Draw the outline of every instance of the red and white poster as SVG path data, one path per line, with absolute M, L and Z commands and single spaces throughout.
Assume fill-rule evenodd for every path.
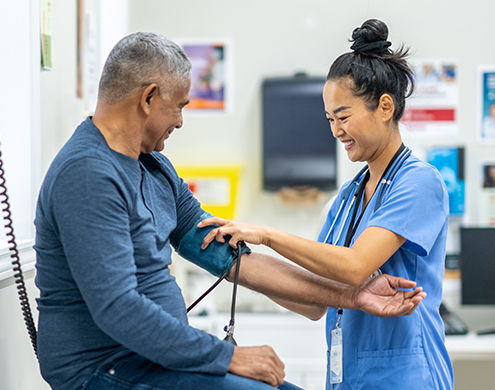
M 457 71 L 458 67 L 454 61 L 438 60 L 415 60 L 410 62 L 415 72 L 415 89 L 413 94 L 410 98 L 406 100 L 406 108 L 401 122 L 401 126 L 410 132 L 418 135 L 433 136 L 456 135 L 458 132 L 458 108 L 459 96 Z

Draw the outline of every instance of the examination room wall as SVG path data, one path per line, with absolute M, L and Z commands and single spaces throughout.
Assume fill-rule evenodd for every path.
M 184 127 L 173 134 L 166 144 L 165 154 L 177 165 L 201 165 L 242 164 L 242 171 L 236 217 L 245 221 L 269 224 L 313 239 L 321 222 L 320 216 L 323 205 L 333 194 L 328 192 L 313 206 L 294 207 L 282 204 L 276 194 L 261 192 L 261 82 L 264 77 L 289 76 L 300 71 L 323 77 L 334 58 L 349 48 L 348 39 L 353 28 L 372 16 L 383 19 L 391 29 L 390 38 L 396 47 L 402 42 L 411 47 L 413 58 L 454 59 L 458 63 L 460 99 L 459 110 L 459 133 L 456 137 L 429 139 L 420 139 L 404 133 L 405 141 L 422 157 L 431 145 L 466 146 L 466 212 L 465 221 L 475 223 L 479 220 L 477 193 L 481 182 L 480 165 L 482 161 L 495 159 L 495 147 L 477 143 L 477 65 L 495 65 L 495 51 L 491 49 L 492 16 L 495 12 L 495 1 L 416 1 L 392 0 L 340 2 L 324 0 L 278 0 L 262 1 L 192 0 L 187 2 L 155 0 L 87 0 L 85 5 L 99 17 L 100 61 L 120 36 L 132 31 L 152 31 L 162 33 L 175 40 L 219 38 L 229 41 L 232 51 L 232 69 L 233 105 L 229 113 L 198 116 L 186 111 Z M 72 133 L 75 127 L 91 110 L 85 100 L 76 97 L 77 73 L 76 0 L 52 0 L 52 14 L 53 69 L 40 75 L 41 91 L 41 172 L 45 172 L 56 153 Z M 0 285 L 1 332 L 0 347 L 0 389 L 31 390 L 46 389 L 38 374 L 19 312 L 12 281 L 2 281 Z M 493 370 L 484 363 L 467 363 L 456 367 L 456 380 L 462 384 L 474 377 L 493 377 Z M 348 162 L 344 150 L 338 145 L 338 183 L 351 177 L 359 167 Z M 469 325 L 480 328 L 495 318 L 495 309 L 479 309 L 472 312 Z M 262 308 L 266 308 L 259 297 L 244 291 L 238 301 L 240 306 L 250 299 Z M 32 304 L 37 293 L 33 285 L 33 272 L 28 272 L 27 277 Z M 458 294 L 450 300 L 458 306 Z M 455 232 L 459 221 L 454 221 L 452 231 Z M 456 246 L 454 233 L 450 245 Z M 175 271 L 181 276 L 181 265 Z
M 242 220 L 273 225 L 310 238 L 314 237 L 320 225 L 318 214 L 321 204 L 297 208 L 281 204 L 277 196 L 261 191 L 261 138 L 261 84 L 264 77 L 292 75 L 296 72 L 305 72 L 310 75 L 325 76 L 329 66 L 336 57 L 349 49 L 348 39 L 353 29 L 370 17 L 382 18 L 389 26 L 391 40 L 396 48 L 402 43 L 411 47 L 412 58 L 456 60 L 458 66 L 459 98 L 458 120 L 459 130 L 458 135 L 427 139 L 404 133 L 405 143 L 413 148 L 415 153 L 424 158 L 429 147 L 441 145 L 464 146 L 466 151 L 466 213 L 463 222 L 476 224 L 480 220 L 478 198 L 481 180 L 481 162 L 495 160 L 495 146 L 478 143 L 478 89 L 477 66 L 495 64 L 495 51 L 490 49 L 495 2 L 486 0 L 469 3 L 464 1 L 389 1 L 336 1 L 320 0 L 272 1 L 254 0 L 247 2 L 220 0 L 181 2 L 148 1 L 145 8 L 141 2 L 130 0 L 130 31 L 148 30 L 160 32 L 176 40 L 225 39 L 232 47 L 233 110 L 225 115 L 201 116 L 186 113 L 184 127 L 169 140 L 165 153 L 177 164 L 243 164 L 243 176 L 237 216 Z M 486 383 L 495 383 L 492 361 L 464 361 L 460 359 L 455 364 L 456 388 L 484 388 Z M 450 307 L 461 314 L 471 329 L 493 327 L 495 323 L 495 309 L 461 308 L 458 285 L 447 283 L 445 298 Z M 338 145 L 338 180 L 340 185 L 357 171 L 359 164 L 349 164 L 345 151 Z M 448 246 L 451 251 L 458 250 L 458 229 L 462 219 L 452 219 Z M 238 302 L 255 301 L 255 297 L 245 293 Z M 470 381 L 474 376 L 480 382 Z M 301 128 L 301 137 L 306 136 Z
M 312 0 L 274 1 L 254 0 L 247 2 L 221 0 L 176 2 L 153 0 L 144 3 L 130 0 L 130 31 L 147 30 L 160 32 L 174 39 L 191 38 L 195 39 L 224 38 L 231 42 L 233 54 L 233 111 L 227 115 L 204 117 L 186 116 L 184 126 L 168 143 L 166 153 L 177 163 L 190 163 L 206 164 L 239 162 L 245 164 L 245 180 L 242 193 L 240 216 L 250 212 L 260 193 L 261 177 L 261 106 L 260 95 L 262 78 L 270 76 L 289 76 L 300 71 L 319 76 L 325 76 L 332 61 L 340 54 L 349 50 L 348 40 L 353 29 L 367 19 L 374 17 L 383 19 L 389 26 L 391 40 L 396 48 L 402 43 L 411 47 L 412 58 L 429 59 L 454 59 L 458 62 L 460 99 L 459 110 L 459 135 L 455 137 L 417 140 L 405 133 L 406 142 L 421 154 L 427 146 L 438 144 L 466 145 L 467 188 L 477 189 L 481 181 L 479 163 L 494 156 L 494 147 L 477 145 L 477 65 L 495 64 L 495 51 L 490 49 L 495 2 L 487 0 L 468 3 L 464 1 L 388 1 L 340 1 Z M 339 147 L 339 166 L 338 177 L 340 184 L 358 170 L 358 165 L 349 163 L 343 149 Z M 469 220 L 476 222 L 479 217 L 473 192 L 468 190 L 467 211 Z

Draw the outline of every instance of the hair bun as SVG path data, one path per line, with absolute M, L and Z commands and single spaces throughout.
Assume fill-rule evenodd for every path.
M 363 29 L 360 27 L 358 27 L 354 29 L 352 33 L 352 40 L 354 41 L 360 38 L 363 33 Z
M 350 48 L 356 52 L 368 54 L 382 54 L 388 51 L 388 47 L 391 47 L 391 42 L 387 41 L 388 33 L 388 28 L 382 21 L 375 19 L 371 19 L 364 22 L 362 26 L 354 29 L 352 33 L 352 40 L 354 43 Z

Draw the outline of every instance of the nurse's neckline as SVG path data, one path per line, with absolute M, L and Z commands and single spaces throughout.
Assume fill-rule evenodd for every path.
M 389 155 L 388 159 L 384 160 L 384 158 L 380 164 L 384 168 L 376 168 L 376 164 L 370 165 L 372 164 L 368 163 L 368 169 L 369 176 L 366 183 L 364 191 L 363 200 L 363 210 L 365 209 L 369 202 L 372 198 L 379 184 L 386 173 L 394 161 L 405 147 L 401 139 L 399 146 L 392 148 L 393 154 L 387 153 Z

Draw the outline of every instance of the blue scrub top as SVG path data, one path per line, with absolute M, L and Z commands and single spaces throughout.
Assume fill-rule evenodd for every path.
M 442 286 L 448 219 L 448 196 L 442 179 L 437 170 L 411 154 L 404 162 L 393 178 L 379 208 L 375 211 L 376 196 L 372 197 L 364 213 L 350 246 L 368 226 L 376 226 L 384 228 L 402 236 L 407 240 L 380 268 L 382 272 L 416 281 L 428 295 L 411 315 L 391 318 L 373 316 L 358 310 L 345 309 L 341 322 L 343 337 L 343 383 L 331 385 L 329 379 L 329 366 L 327 366 L 327 389 L 453 389 L 453 369 L 445 346 L 444 326 L 438 311 L 442 296 Z M 343 186 L 330 210 L 318 240 L 324 241 L 350 182 Z M 342 211 L 327 242 L 343 246 L 347 227 L 346 225 L 339 241 L 335 243 L 342 223 L 348 225 L 350 217 L 343 221 L 347 213 Z M 329 308 L 327 315 L 326 334 L 329 347 L 331 331 L 335 328 L 337 309 Z M 346 199 L 345 212 L 352 196 Z

